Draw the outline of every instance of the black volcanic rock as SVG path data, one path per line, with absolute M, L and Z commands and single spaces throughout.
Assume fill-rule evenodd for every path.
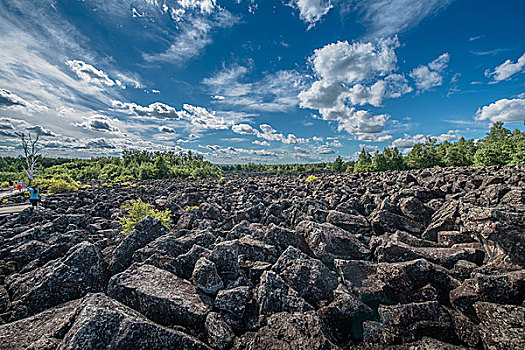
M 140 181 L 133 188 L 120 185 L 102 186 L 96 182 L 75 192 L 48 196 L 37 211 L 29 210 L 0 219 L 0 349 L 332 349 L 523 349 L 523 309 L 525 305 L 525 166 L 507 167 L 465 167 L 367 173 L 318 173 L 319 182 L 307 183 L 308 174 L 250 175 L 226 173 L 224 179 L 173 179 Z M 120 220 L 125 213 L 121 205 L 138 198 L 161 210 L 170 209 L 173 229 L 170 233 L 158 220 L 144 218 L 128 236 L 123 235 Z
M 355 235 L 341 228 L 328 223 L 320 224 L 310 221 L 303 221 L 295 228 L 304 238 L 310 249 L 318 259 L 326 263 L 331 263 L 335 259 L 366 259 L 370 254 L 369 249 L 358 240 Z M 369 232 L 369 228 L 361 232 Z
M 113 259 L 110 268 L 111 273 L 114 274 L 121 272 L 131 264 L 133 255 L 136 250 L 145 246 L 155 239 L 168 233 L 167 230 L 160 221 L 149 216 L 147 216 L 138 223 L 133 231 L 129 233 L 115 250 L 113 254 Z
M 207 315 L 211 310 L 211 301 L 201 297 L 194 286 L 188 281 L 180 278 L 169 272 L 150 265 L 132 265 L 129 269 L 112 277 L 109 282 L 107 292 L 109 296 L 140 312 L 152 320 L 166 326 L 180 325 L 193 330 L 201 330 Z
M 324 327 L 322 322 L 316 314 L 311 312 L 309 313 L 279 313 L 271 316 L 267 321 L 267 325 L 261 328 L 258 332 L 254 333 L 249 332 L 236 340 L 232 349 L 237 350 L 333 350 L 338 349 L 329 339 L 324 332 Z
M 336 274 L 328 269 L 321 261 L 309 257 L 295 248 L 289 247 L 279 258 L 272 269 L 281 276 L 284 281 L 291 287 L 302 297 L 312 305 L 319 305 L 324 301 L 331 301 L 333 298 L 332 292 L 337 288 L 337 278 Z
M 29 316 L 53 306 L 55 306 L 67 301 L 79 298 L 90 292 L 99 292 L 103 290 L 108 277 L 105 262 L 92 244 L 84 242 L 72 248 L 64 258 L 52 261 L 41 267 L 23 274 L 10 276 L 6 286 L 12 300 L 12 319 L 18 319 Z

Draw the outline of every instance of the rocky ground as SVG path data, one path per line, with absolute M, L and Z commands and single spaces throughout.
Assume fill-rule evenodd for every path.
M 228 176 L 224 179 L 148 181 L 133 188 L 95 186 L 68 194 L 49 196 L 39 211 L 26 211 L 0 220 L 0 349 L 355 349 L 525 349 L 525 167 L 433 169 L 375 174 L 321 174 L 318 182 L 306 183 L 306 176 Z M 147 217 L 126 237 L 120 231 L 121 204 L 139 197 L 161 209 L 171 209 L 176 227 L 169 233 L 158 221 Z

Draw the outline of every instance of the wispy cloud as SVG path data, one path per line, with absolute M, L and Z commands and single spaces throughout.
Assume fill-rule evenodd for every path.
M 297 95 L 305 87 L 305 77 L 293 70 L 283 70 L 270 74 L 266 74 L 262 79 L 251 81 L 247 78 L 247 74 L 251 71 L 252 66 L 233 65 L 220 71 L 209 77 L 202 80 L 203 83 L 214 98 L 212 102 L 217 105 L 227 108 L 240 109 L 247 109 L 253 111 L 276 112 L 283 112 L 290 111 L 298 105 L 299 101 Z
M 369 31 L 368 36 L 377 37 L 389 36 L 403 32 L 417 25 L 426 18 L 437 14 L 448 7 L 454 0 L 428 0 L 424 1 L 418 0 L 355 0 L 352 4 L 358 13 L 358 19 L 365 24 Z
M 492 78 L 495 82 L 499 82 L 510 78 L 514 75 L 521 72 L 525 71 L 525 52 L 515 63 L 509 59 L 508 59 L 503 63 L 495 68 L 493 72 L 486 70 L 485 75 Z

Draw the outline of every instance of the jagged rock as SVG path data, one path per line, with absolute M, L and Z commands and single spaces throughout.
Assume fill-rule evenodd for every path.
M 0 325 L 0 350 L 23 350 L 31 348 L 38 349 L 47 349 L 43 346 L 36 346 L 39 344 L 55 344 L 46 348 L 50 349 L 56 348 L 56 344 L 62 339 L 71 326 L 76 316 L 77 310 L 83 300 L 77 299 L 47 310 L 33 316 L 3 325 Z
M 445 231 L 452 231 L 457 230 L 458 226 L 456 220 L 458 214 L 459 206 L 459 201 L 447 201 L 432 215 L 430 223 L 422 234 L 422 238 L 433 241 L 437 241 L 437 236 L 438 232 Z
M 484 252 L 478 249 L 472 248 L 446 248 L 412 247 L 404 243 L 391 241 L 390 240 L 377 248 L 375 252 L 378 262 L 393 262 L 408 261 L 423 258 L 429 261 L 448 268 L 452 268 L 457 261 L 462 260 L 470 261 L 479 265 L 483 262 Z
M 339 345 L 344 346 L 352 343 L 352 340 L 362 339 L 363 335 L 362 325 L 365 320 L 377 320 L 375 313 L 372 309 L 357 298 L 340 285 L 335 292 L 334 301 L 328 305 L 319 309 L 317 313 L 326 325 L 330 333 L 337 341 Z
M 167 326 L 179 325 L 194 330 L 202 330 L 207 313 L 211 311 L 211 301 L 201 298 L 191 283 L 169 272 L 150 265 L 134 265 L 123 272 L 112 277 L 109 282 L 107 292 L 109 296 L 140 312 L 150 319 L 160 324 Z
M 195 244 L 191 249 L 184 254 L 179 255 L 175 260 L 177 274 L 181 277 L 186 279 L 190 279 L 192 275 L 196 262 L 203 257 L 208 258 L 212 252 L 207 249 Z
M 477 349 L 481 348 L 481 341 L 479 325 L 474 322 L 469 318 L 461 313 L 451 308 L 446 308 L 452 318 L 452 323 L 455 335 L 459 342 L 468 346 L 472 348 Z
M 224 281 L 227 281 L 235 279 L 239 276 L 240 268 L 238 260 L 239 250 L 239 245 L 237 240 L 232 241 L 228 241 L 222 242 L 216 245 L 213 249 L 210 255 L 209 259 L 215 263 L 218 272 L 221 277 Z
M 369 249 L 360 242 L 354 235 L 343 229 L 328 223 L 320 224 L 310 221 L 303 221 L 295 228 L 303 236 L 311 251 L 314 253 L 315 257 L 326 263 L 331 263 L 335 258 L 352 259 L 366 259 L 370 253 Z
M 217 272 L 215 264 L 211 261 L 204 257 L 201 257 L 196 263 L 193 272 L 192 278 L 195 286 L 200 289 L 204 292 L 208 294 L 215 294 L 219 290 L 223 288 L 224 284 Z
M 456 341 L 451 315 L 436 301 L 428 301 L 430 302 L 417 303 L 394 306 L 383 305 L 379 307 L 379 314 L 382 321 L 382 326 L 371 336 L 367 338 L 366 342 L 391 345 L 406 343 L 418 340 L 425 336 L 435 338 L 442 341 Z
M 466 232 L 452 231 L 441 231 L 437 233 L 438 241 L 439 245 L 447 247 L 451 247 L 456 244 L 467 243 L 475 241 L 472 235 Z
M 166 328 L 153 323 L 137 312 L 116 301 L 109 298 L 103 294 L 95 294 L 85 298 L 71 327 L 65 335 L 58 349 L 100 349 L 104 348 L 121 349 L 159 349 L 175 348 L 183 350 L 209 350 L 210 348 L 198 340 L 180 331 Z
M 7 282 L 6 287 L 13 303 L 11 309 L 13 311 L 12 318 L 14 320 L 29 316 L 46 309 L 70 300 L 77 299 L 90 292 L 98 292 L 103 290 L 108 277 L 105 261 L 92 244 L 84 242 L 72 248 L 63 259 L 51 261 L 42 267 L 20 275 L 14 275 Z
M 267 271 L 262 274 L 261 281 L 256 292 L 256 296 L 259 314 L 264 315 L 285 311 L 288 312 L 301 312 L 313 310 L 312 306 L 308 304 L 305 300 L 298 296 L 298 293 L 292 289 L 290 289 L 280 276 L 272 271 Z
M 366 218 L 359 214 L 358 215 L 345 213 L 332 210 L 330 210 L 326 218 L 326 222 L 330 223 L 343 229 L 353 234 L 371 235 L 372 229 Z
M 275 264 L 272 269 L 281 276 L 284 281 L 291 287 L 303 298 L 311 304 L 318 307 L 323 301 L 331 301 L 333 297 L 332 292 L 337 288 L 337 276 L 331 271 L 320 261 L 309 257 L 294 247 L 290 247 L 284 251 Z
M 0 219 L 0 325 L 0 349 L 128 348 L 133 349 L 287 348 L 396 349 L 440 349 L 522 348 L 519 337 L 523 331 L 524 284 L 525 166 L 507 167 L 466 167 L 351 174 L 322 173 L 319 182 L 305 183 L 306 175 L 295 174 L 235 176 L 225 175 L 225 179 L 172 179 L 143 181 L 133 189 L 119 185 L 103 186 L 94 181 L 91 188 L 47 197 L 40 209 Z M 172 209 L 174 232 L 143 230 L 127 237 L 121 233 L 122 204 L 138 197 L 160 209 Z M 112 264 L 116 273 L 108 287 L 107 264 Z M 92 290 L 106 291 L 120 302 L 101 294 L 84 296 Z M 100 284 L 93 279 L 102 275 Z
M 292 246 L 300 250 L 305 253 L 309 254 L 309 251 L 311 255 L 310 249 L 302 236 L 295 231 L 289 230 L 285 228 L 277 226 L 274 224 L 270 224 L 267 229 L 264 238 L 266 243 L 277 246 L 283 251 L 290 246 Z
M 475 302 L 474 307 L 477 318 L 481 321 L 480 328 L 480 333 L 482 340 L 485 349 L 499 349 L 503 350 L 510 349 L 525 349 L 525 307 L 510 305 L 502 305 L 484 302 Z
M 400 302 L 404 303 L 425 301 L 429 299 L 421 299 L 426 293 L 418 293 L 421 288 L 427 289 L 429 283 L 437 293 L 437 299 L 445 304 L 449 302 L 449 294 L 451 290 L 458 287 L 460 283 L 449 275 L 448 270 L 422 259 L 396 263 L 376 263 L 367 261 L 335 260 L 335 265 L 343 281 L 353 293 L 366 303 L 375 307 L 379 303 L 391 303 Z
M 245 236 L 239 239 L 238 244 L 239 257 L 243 260 L 254 261 L 261 261 L 270 263 L 274 264 L 279 256 L 278 250 L 273 246 L 252 238 L 249 236 Z
M 82 214 L 66 214 L 60 216 L 53 221 L 53 226 L 57 231 L 61 232 L 65 232 L 69 225 L 74 225 L 80 228 L 80 227 L 85 228 L 89 221 L 89 216 Z
M 160 221 L 154 218 L 147 216 L 138 223 L 133 231 L 128 234 L 115 250 L 113 254 L 113 259 L 110 268 L 111 273 L 114 274 L 118 273 L 126 269 L 131 264 L 133 255 L 136 250 L 145 246 L 152 241 L 161 236 L 169 233 Z
M 230 326 L 228 325 L 220 314 L 215 312 L 211 312 L 206 316 L 205 326 L 208 342 L 214 349 L 222 350 L 228 348 L 232 342 L 235 336 Z
M 204 212 L 204 218 L 217 221 L 222 221 L 224 220 L 221 212 L 219 208 L 215 206 L 211 205 L 208 205 L 207 208 L 203 208 Z
M 11 250 L 7 253 L 10 257 L 10 260 L 15 261 L 17 264 L 18 269 L 22 268 L 23 266 L 32 261 L 39 258 L 42 253 L 48 249 L 51 245 L 35 240 L 30 241 L 22 244 Z
M 416 234 L 420 234 L 423 230 L 423 226 L 419 223 L 403 216 L 394 213 L 387 210 L 379 210 L 372 215 L 369 220 L 375 231 L 379 233 L 390 232 L 394 232 L 398 230 L 406 231 L 412 233 Z
M 464 281 L 459 287 L 450 292 L 450 301 L 455 308 L 469 315 L 474 316 L 473 304 L 478 301 L 492 302 L 519 305 L 525 300 L 525 270 L 520 270 L 511 272 L 493 275 L 477 274 L 473 277 Z
M 435 242 L 423 239 L 403 231 L 397 231 L 388 237 L 391 241 L 401 242 L 414 247 L 438 247 L 439 245 Z
M 0 314 L 2 314 L 6 312 L 10 301 L 9 296 L 7 292 L 4 287 L 0 286 Z
M 214 305 L 217 309 L 221 310 L 226 313 L 230 313 L 239 319 L 243 317 L 244 312 L 246 308 L 246 305 L 250 298 L 252 293 L 250 287 L 244 286 L 240 286 L 230 289 L 224 290 L 220 290 L 217 295 L 215 299 Z
M 408 197 L 402 198 L 399 202 L 399 208 L 403 215 L 417 222 L 421 223 L 425 225 L 429 222 L 430 216 L 430 212 L 420 199 L 416 197 Z
M 522 268 L 525 267 L 525 255 L 522 253 L 525 248 L 525 235 L 522 228 L 525 227 L 525 207 L 522 213 L 492 208 L 478 207 L 466 207 L 461 214 L 461 219 L 464 223 L 465 230 L 476 233 L 481 240 L 488 255 L 487 264 L 515 265 Z
M 184 252 L 179 240 L 172 234 L 168 233 L 157 238 L 143 247 L 135 251 L 132 256 L 133 261 L 138 262 L 143 262 L 151 256 L 151 255 L 156 254 L 169 256 L 176 257 Z
M 269 317 L 265 326 L 255 333 L 250 332 L 235 340 L 232 350 L 319 350 L 332 350 L 337 348 L 324 333 L 324 326 L 321 320 L 313 313 L 279 313 Z
M 462 281 L 466 279 L 470 278 L 471 274 L 478 266 L 478 265 L 472 262 L 467 261 L 463 260 L 458 260 L 454 266 L 451 270 L 451 275 L 455 277 L 457 279 Z

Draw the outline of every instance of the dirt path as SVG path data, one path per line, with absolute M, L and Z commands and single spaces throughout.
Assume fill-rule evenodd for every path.
M 31 204 L 19 204 L 21 205 L 16 205 L 4 206 L 0 207 L 0 216 L 4 216 L 15 213 L 18 213 L 31 206 L 29 205 Z

